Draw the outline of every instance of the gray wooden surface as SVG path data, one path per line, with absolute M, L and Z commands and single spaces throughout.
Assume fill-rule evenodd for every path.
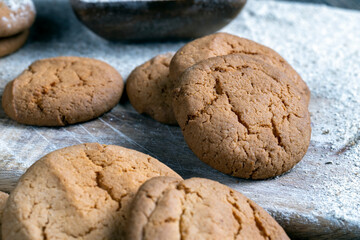
M 11 191 L 15 185 L 17 180 L 31 164 L 45 154 L 60 148 L 84 142 L 96 142 L 125 146 L 152 155 L 172 168 L 185 178 L 194 177 L 205 177 L 219 181 L 232 187 L 248 196 L 271 213 L 294 239 L 360 239 L 360 112 L 359 108 L 360 102 L 360 35 L 360 13 L 321 6 L 280 2 L 258 1 L 250 0 L 243 13 L 227 27 L 223 31 L 249 38 L 274 48 L 289 61 L 307 82 L 312 92 L 312 99 L 309 107 L 312 120 L 312 139 L 307 155 L 293 170 L 277 178 L 261 181 L 242 180 L 224 175 L 211 168 L 197 159 L 187 146 L 178 127 L 164 125 L 137 113 L 125 99 L 111 111 L 98 119 L 81 124 L 60 128 L 48 128 L 24 126 L 11 121 L 0 108 L 0 190 Z M 107 62 L 113 66 L 126 78 L 133 68 L 157 54 L 176 50 L 186 42 L 173 42 L 130 44 L 108 42 L 92 34 L 76 20 L 67 1 L 57 0 L 35 0 L 39 16 L 26 46 L 16 53 L 0 60 L 0 93 L 7 83 L 15 77 L 33 61 L 37 59 L 62 55 L 72 55 L 98 58 Z
M 340 7 L 340 8 L 353 9 L 360 10 L 360 1 L 358 0 L 278 0 L 276 1 L 281 1 L 300 2 L 309 3 L 324 4 L 329 6 Z

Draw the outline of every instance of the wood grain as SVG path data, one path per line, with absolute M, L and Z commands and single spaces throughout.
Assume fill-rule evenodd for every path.
M 325 4 L 329 6 L 331 6 L 349 9 L 353 9 L 360 10 L 360 1 L 356 0 L 276 0 L 279 1 L 284 1 L 297 2 L 312 3 L 321 4 Z

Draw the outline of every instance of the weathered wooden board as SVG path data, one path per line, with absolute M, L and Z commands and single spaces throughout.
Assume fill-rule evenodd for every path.
M 356 0 L 345 0 L 347 1 L 341 0 L 275 0 L 278 1 L 286 1 L 299 2 L 312 3 L 321 4 L 325 4 L 331 6 L 350 9 L 355 9 L 360 10 L 360 1 Z
M 115 144 L 135 149 L 152 155 L 171 167 L 185 178 L 197 176 L 215 179 L 240 191 L 257 202 L 272 214 L 285 228 L 289 235 L 296 238 L 331 239 L 360 239 L 360 100 L 360 13 L 332 8 L 299 4 L 262 1 L 250 1 L 243 13 L 223 31 L 229 32 L 252 39 L 276 49 L 300 72 L 312 91 L 312 99 L 310 105 L 313 133 L 310 147 L 306 156 L 293 170 L 277 178 L 263 181 L 254 181 L 237 179 L 222 174 L 204 164 L 189 150 L 178 127 L 163 125 L 145 116 L 137 114 L 125 99 L 110 112 L 98 119 L 85 123 L 62 128 L 45 128 L 20 125 L 11 120 L 0 109 L 0 190 L 11 191 L 20 175 L 35 161 L 45 154 L 59 148 L 84 142 L 98 142 L 106 144 Z M 92 57 L 104 60 L 119 70 L 124 77 L 137 65 L 157 54 L 169 51 L 176 51 L 185 42 L 175 42 L 136 44 L 110 43 L 96 36 L 87 30 L 76 20 L 67 1 L 54 0 L 50 1 L 38 0 L 36 4 L 38 11 L 38 18 L 26 46 L 15 54 L 0 60 L 0 93 L 6 84 L 36 59 L 61 55 L 72 55 Z

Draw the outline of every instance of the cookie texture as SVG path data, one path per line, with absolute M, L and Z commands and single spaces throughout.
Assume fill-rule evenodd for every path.
M 133 198 L 141 184 L 154 176 L 168 176 L 180 178 L 175 172 L 157 160 L 145 154 L 118 146 L 89 143 L 69 147 L 50 153 L 35 163 L 21 178 L 15 189 L 11 193 L 3 217 L 3 239 L 123 239 L 125 223 L 128 217 L 128 209 Z
M 173 88 L 173 83 L 169 78 L 169 65 L 173 54 L 169 53 L 167 54 L 159 55 L 139 66 L 132 71 L 126 82 L 126 88 L 127 94 L 132 105 L 139 113 L 146 113 L 154 119 L 160 122 L 168 124 L 177 124 L 172 107 L 172 99 L 171 92 Z
M 132 208 L 127 229 L 127 239 L 136 240 L 156 239 L 160 240 L 183 239 L 215 239 L 289 239 L 284 231 L 278 223 L 264 210 L 255 203 L 238 192 L 226 186 L 211 180 L 199 178 L 191 178 L 184 181 L 168 177 L 157 177 L 149 180 L 141 186 L 132 204 Z
M 0 240 L 2 239 L 1 235 L 2 235 L 1 231 L 2 219 L 2 215 L 6 202 L 8 198 L 8 194 L 3 192 L 0 192 Z
M 179 80 L 181 75 L 186 69 L 199 62 L 206 59 L 218 56 L 233 54 L 244 54 L 258 58 L 265 62 L 278 68 L 288 76 L 294 83 L 297 89 L 306 102 L 310 102 L 310 91 L 308 87 L 301 77 L 278 53 L 271 49 L 255 42 L 250 40 L 226 33 L 216 33 L 195 40 L 187 44 L 178 51 L 173 58 L 170 65 L 170 77 L 175 82 Z
M 214 168 L 224 173 L 243 178 L 263 179 L 279 175 L 289 170 L 303 158 L 309 145 L 311 132 L 310 119 L 306 103 L 302 99 L 287 76 L 273 67 L 258 59 L 239 54 L 234 54 L 205 60 L 185 71 L 177 88 L 176 86 L 173 106 L 176 117 L 188 145 L 200 159 Z
M 5 88 L 2 100 L 2 104 L 6 114 L 11 118 L 20 123 L 32 125 L 45 126 L 62 126 L 90 120 L 99 116 L 113 108 L 119 101 L 123 91 L 123 81 L 121 76 L 116 70 L 106 63 L 95 59 L 76 57 L 57 57 L 37 61 L 30 65 L 28 69 L 15 79 L 7 84 Z
M 23 32 L 13 36 L 4 38 L 0 38 L 0 57 L 2 57 L 10 54 L 16 51 L 24 45 L 27 39 L 29 34 L 29 30 L 27 30 Z
M 7 37 L 15 35 L 26 30 L 30 28 L 33 23 L 35 19 L 35 8 L 32 0 L 0 0 L 0 37 Z

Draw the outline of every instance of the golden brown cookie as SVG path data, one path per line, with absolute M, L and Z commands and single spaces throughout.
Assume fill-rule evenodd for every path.
M 16 187 L 10 195 L 3 217 L 7 221 L 3 223 L 3 232 L 4 240 L 49 239 L 123 239 L 125 223 L 128 217 L 128 208 L 140 185 L 150 178 L 157 176 L 168 176 L 180 178 L 175 172 L 157 160 L 145 154 L 118 146 L 89 143 L 69 147 L 58 150 L 47 155 L 32 165 L 20 179 Z
M 7 84 L 2 99 L 2 104 L 6 114 L 11 118 L 20 123 L 32 125 L 45 126 L 62 126 L 90 120 L 99 116 L 113 108 L 118 103 L 123 91 L 123 81 L 121 76 L 116 70 L 106 63 L 95 59 L 76 57 L 57 57 L 37 61 L 32 64 L 19 76 Z
M 169 65 L 173 55 L 171 52 L 167 54 L 159 55 L 155 57 L 134 69 L 128 78 L 126 84 L 126 88 L 127 94 L 132 105 L 139 113 L 146 113 L 154 119 L 165 124 L 177 124 L 172 107 L 172 101 L 171 92 L 173 88 L 172 82 L 169 78 Z
M 226 33 L 216 33 L 195 40 L 187 44 L 178 51 L 173 58 L 170 65 L 170 76 L 172 80 L 176 82 L 185 70 L 195 64 L 203 60 L 213 57 L 237 53 L 249 55 L 260 59 L 271 65 L 278 67 L 283 72 L 294 82 L 298 90 L 308 104 L 310 100 L 310 91 L 308 87 L 297 72 L 276 52 L 269 48 L 250 40 Z
M 209 58 L 186 70 L 182 76 L 179 85 L 175 90 L 173 106 L 178 123 L 182 129 L 185 140 L 194 153 L 203 161 L 221 172 L 242 178 L 263 179 L 279 175 L 289 170 L 303 158 L 309 145 L 311 132 L 309 112 L 306 105 L 288 77 L 277 69 L 256 58 L 238 54 Z
M 2 214 L 7 200 L 9 195 L 7 193 L 1 192 L 0 193 L 0 240 L 2 239 L 1 227 L 2 223 L 1 225 L 2 221 Z
M 29 34 L 29 30 L 27 30 L 19 34 L 9 37 L 4 38 L 0 38 L 0 57 L 2 57 L 10 54 L 16 51 L 24 45 L 27 39 Z
M 15 35 L 26 30 L 30 28 L 33 23 L 35 19 L 35 8 L 32 0 L 0 0 L 0 37 L 7 37 Z
M 249 240 L 256 239 L 289 239 L 280 225 L 264 210 L 255 203 L 240 193 L 228 187 L 217 182 L 206 179 L 198 178 L 191 178 L 184 181 L 168 177 L 157 177 L 149 180 L 142 185 L 135 197 L 133 202 L 127 229 L 127 240 L 164 240 L 181 239 L 185 240 L 190 239 L 207 240 L 212 239 L 216 240 L 221 239 L 245 239 Z

